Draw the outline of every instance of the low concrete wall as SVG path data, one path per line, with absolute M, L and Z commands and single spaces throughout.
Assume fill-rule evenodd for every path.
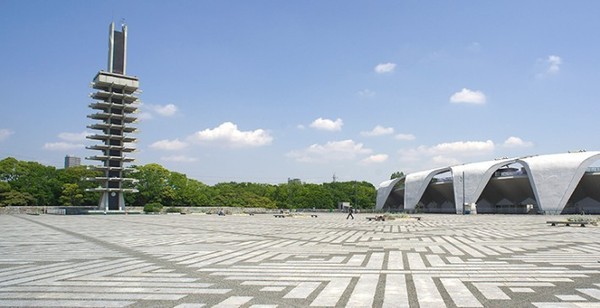
M 45 213 L 45 209 L 49 208 L 48 207 L 38 206 L 10 206 L 6 207 L 0 207 L 0 215 L 9 214 L 40 214 Z
M 97 209 L 94 207 L 55 207 L 33 206 L 10 206 L 8 207 L 0 207 L 0 215 L 13 214 L 42 214 L 46 213 L 53 214 L 58 214 L 62 212 L 69 215 L 85 214 L 89 210 Z M 279 211 L 274 209 L 258 208 L 223 207 L 174 207 L 181 209 L 181 213 L 189 214 L 200 213 L 217 214 L 219 210 L 223 210 L 227 214 L 258 213 L 265 213 Z M 136 212 L 143 213 L 143 207 L 126 207 L 126 212 Z M 163 213 L 165 213 L 169 207 L 163 207 Z M 66 211 L 62 211 L 63 208 Z

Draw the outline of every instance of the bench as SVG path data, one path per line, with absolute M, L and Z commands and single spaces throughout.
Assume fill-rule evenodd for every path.
M 376 216 L 374 217 L 366 217 L 367 220 L 372 221 L 370 220 L 381 221 L 385 221 L 385 218 L 382 216 Z
M 585 225 L 590 223 L 591 222 L 583 221 L 578 222 L 566 221 L 547 221 L 546 223 L 551 225 L 552 226 L 557 226 L 563 224 L 566 226 L 570 226 L 571 224 L 575 224 L 575 225 L 579 224 L 581 227 L 585 227 Z

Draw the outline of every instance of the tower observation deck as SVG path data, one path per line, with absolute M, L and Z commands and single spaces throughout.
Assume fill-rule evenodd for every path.
M 123 187 L 125 182 L 134 183 L 134 179 L 124 177 L 124 171 L 131 170 L 125 167 L 126 163 L 134 162 L 133 158 L 125 155 L 135 150 L 133 144 L 137 139 L 127 134 L 136 132 L 136 128 L 130 125 L 138 120 L 133 114 L 138 108 L 139 81 L 137 77 L 126 75 L 127 26 L 123 25 L 121 31 L 115 30 L 114 23 L 111 23 L 109 33 L 109 48 L 108 67 L 107 71 L 99 70 L 90 86 L 96 91 L 90 95 L 94 101 L 88 106 L 96 112 L 87 116 L 88 118 L 99 121 L 87 127 L 97 132 L 86 137 L 99 143 L 87 147 L 88 149 L 100 151 L 97 155 L 86 157 L 86 159 L 100 161 L 101 165 L 93 167 L 102 172 L 102 175 L 87 179 L 99 183 L 98 188 L 86 189 L 89 191 L 101 193 L 98 208 L 102 211 L 125 211 L 124 192 L 137 192 L 136 189 Z

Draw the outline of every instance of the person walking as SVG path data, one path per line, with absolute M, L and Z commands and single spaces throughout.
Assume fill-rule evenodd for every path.
M 353 213 L 353 209 L 354 208 L 350 207 L 348 209 L 348 215 L 346 219 L 350 218 L 350 216 L 353 220 L 354 218 Z

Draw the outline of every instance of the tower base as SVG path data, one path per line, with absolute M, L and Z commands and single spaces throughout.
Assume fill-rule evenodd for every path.
M 104 191 L 98 205 L 98 210 L 106 212 L 111 211 L 125 211 L 125 202 L 123 192 L 116 192 L 114 191 L 112 192 Z

